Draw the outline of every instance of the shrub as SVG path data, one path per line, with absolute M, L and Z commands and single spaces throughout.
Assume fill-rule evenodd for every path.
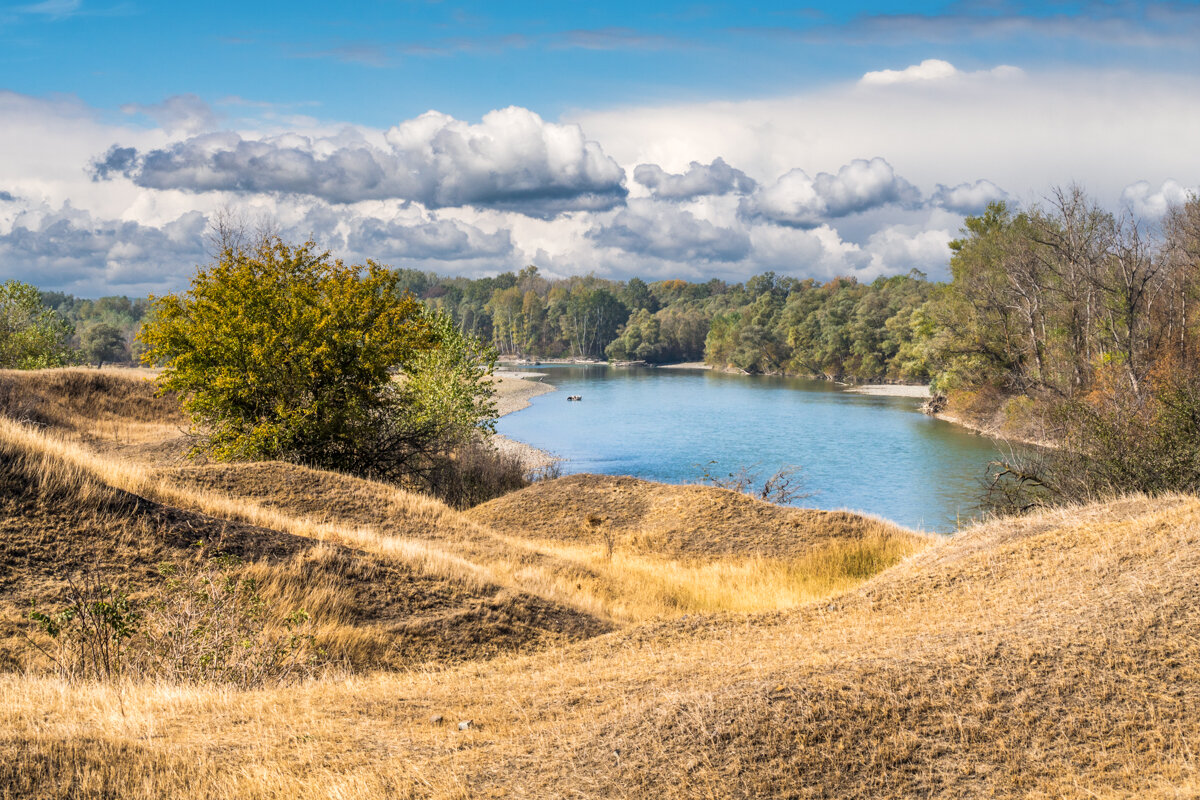
M 531 483 L 524 460 L 516 453 L 500 451 L 484 441 L 471 441 L 440 462 L 437 468 L 427 476 L 428 484 L 427 490 L 455 508 L 466 508 L 483 503 L 507 493 L 526 487 Z
M 1051 410 L 1058 432 L 1056 447 L 1049 449 L 1026 448 L 992 464 L 986 502 L 994 511 L 1011 512 L 1070 502 L 1100 499 L 1132 492 L 1160 495 L 1173 492 L 1200 493 L 1200 379 L 1179 369 L 1163 368 L 1140 386 L 1131 386 L 1118 366 L 1098 369 L 1094 390 L 1084 397 L 1059 401 Z
M 133 638 L 138 629 L 141 615 L 125 594 L 101 582 L 95 575 L 84 575 L 78 579 L 68 581 L 69 604 L 55 611 L 43 612 L 32 606 L 29 616 L 44 641 L 29 636 L 30 642 L 51 662 L 59 675 L 66 678 L 114 679 L 126 670 Z
M 475 338 L 463 335 L 448 317 L 428 310 L 400 288 L 397 274 L 369 260 L 364 266 L 347 266 L 310 242 L 293 248 L 277 238 L 265 238 L 251 248 L 226 247 L 215 264 L 199 270 L 186 293 L 158 298 L 140 334 L 147 348 L 142 359 L 163 365 L 160 389 L 178 393 L 192 419 L 199 440 L 193 452 L 219 460 L 278 459 L 384 479 L 402 479 L 437 470 L 448 452 L 492 426 L 491 384 L 484 379 L 495 356 Z
M 765 501 L 781 505 L 787 505 L 801 499 L 811 497 L 812 493 L 803 488 L 803 472 L 801 467 L 793 465 L 785 465 L 766 478 L 762 478 L 760 465 L 742 466 L 733 471 L 723 475 L 714 473 L 717 462 L 711 461 L 701 467 L 700 483 L 731 490 Z

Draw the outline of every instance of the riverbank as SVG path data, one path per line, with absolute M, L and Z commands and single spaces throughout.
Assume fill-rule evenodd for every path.
M 657 368 L 662 369 L 683 369 L 706 370 L 712 370 L 713 366 L 703 362 L 680 362 L 682 363 L 664 364 L 658 365 Z
M 553 385 L 541 382 L 546 373 L 504 370 L 493 374 L 493 380 L 498 416 L 504 416 L 529 407 L 531 398 L 557 390 Z M 552 454 L 522 442 L 497 434 L 492 437 L 492 443 L 499 452 L 518 455 L 531 472 L 544 472 L 561 459 Z
M 1005 422 L 1002 414 L 997 414 L 991 421 L 972 420 L 958 414 L 945 411 L 940 411 L 931 415 L 940 420 L 950 423 L 970 432 L 996 441 L 1045 449 L 1054 449 L 1058 446 L 1046 432 L 1039 433 L 1035 431 L 1013 431 Z
M 930 387 L 926 385 L 892 384 L 869 384 L 850 387 L 843 390 L 848 393 L 878 396 L 905 397 L 924 399 L 931 397 Z

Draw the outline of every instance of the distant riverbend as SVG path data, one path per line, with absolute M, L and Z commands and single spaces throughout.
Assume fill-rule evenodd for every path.
M 742 466 L 757 466 L 764 476 L 787 464 L 803 467 L 805 489 L 812 495 L 799 503 L 823 509 L 850 509 L 875 514 L 914 528 L 949 533 L 975 513 L 981 478 L 997 451 L 989 440 L 920 413 L 921 398 L 851 393 L 828 382 L 791 378 L 729 374 L 717 371 L 542 365 L 535 368 L 545 376 L 536 379 L 560 391 L 521 398 L 531 405 L 501 418 L 497 427 L 504 436 L 561 457 L 562 473 L 621 474 L 670 483 L 696 482 L 704 470 L 723 475 Z M 567 396 L 581 396 L 580 402 L 567 402 Z

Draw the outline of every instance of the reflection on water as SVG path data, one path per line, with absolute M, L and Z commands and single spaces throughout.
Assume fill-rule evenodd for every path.
M 802 466 L 805 490 L 815 493 L 801 504 L 828 509 L 845 508 L 873 513 L 912 527 L 949 533 L 972 515 L 986 463 L 997 455 L 992 442 L 919 412 L 919 400 L 849 394 L 826 382 L 774 377 L 733 375 L 706 371 L 572 366 L 538 366 L 558 391 L 533 398 L 531 408 L 500 418 L 498 432 L 566 458 L 562 472 L 620 474 L 666 482 L 695 482 L 706 464 L 715 461 L 714 474 L 757 464 L 765 475 L 786 464 Z M 581 395 L 581 402 L 566 402 L 567 395 Z

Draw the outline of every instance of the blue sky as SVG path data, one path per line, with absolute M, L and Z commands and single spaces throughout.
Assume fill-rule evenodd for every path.
M 350 3 L 341 8 L 322 2 L 205 3 L 69 0 L 7 4 L 0 18 L 0 71 L 8 88 L 31 94 L 70 93 L 99 108 L 115 108 L 131 102 L 150 104 L 175 94 L 194 93 L 214 104 L 231 97 L 307 110 L 319 116 L 381 127 L 431 108 L 475 118 L 493 108 L 520 104 L 551 118 L 575 108 L 760 96 L 800 90 L 891 65 L 940 57 L 966 70 L 1019 61 L 1024 67 L 1099 66 L 1193 72 L 1200 66 L 1196 16 L 1186 4 L 1143 5 L 1088 3 L 826 3 L 564 2 L 552 3 L 391 1 Z M 1175 27 L 1180 16 L 1188 20 L 1190 30 Z
M 486 274 L 536 261 L 551 273 L 739 278 L 766 269 L 823 277 L 852 273 L 864 279 L 917 267 L 937 275 L 963 216 L 991 198 L 1035 204 L 1057 183 L 1078 181 L 1110 209 L 1128 209 L 1151 219 L 1200 183 L 1195 143 L 1200 132 L 1200 5 L 1193 3 L 1016 3 L 999 0 L 947 3 L 499 3 L 408 0 L 355 3 L 152 3 L 136 0 L 49 0 L 0 4 L 0 278 L 18 277 L 86 294 L 176 288 L 204 253 L 194 243 L 218 208 L 274 218 L 289 235 L 316 235 L 341 253 L 450 273 Z

